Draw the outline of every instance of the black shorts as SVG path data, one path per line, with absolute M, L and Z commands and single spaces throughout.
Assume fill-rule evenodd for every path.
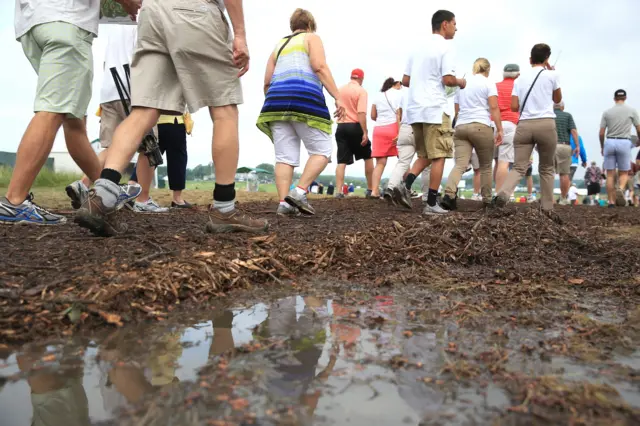
M 588 195 L 589 196 L 600 194 L 601 190 L 601 185 L 598 183 L 592 183 L 587 185 Z
M 371 159 L 372 152 L 371 147 L 371 141 L 369 140 L 366 146 L 361 145 L 363 134 L 362 128 L 359 123 L 341 123 L 338 124 L 335 136 L 338 148 L 337 159 L 337 163 L 350 165 L 354 163 L 354 158 L 355 156 L 355 161 Z
M 528 177 L 532 176 L 532 165 L 530 165 L 527 170 L 525 176 Z

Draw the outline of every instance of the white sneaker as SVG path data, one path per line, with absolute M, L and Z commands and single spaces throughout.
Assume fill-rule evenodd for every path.
M 532 203 L 536 201 L 536 196 L 534 195 L 530 195 L 529 197 L 528 195 L 527 201 L 528 203 Z
M 473 194 L 472 196 L 472 200 L 475 201 L 482 201 L 482 195 L 480 194 Z
M 143 202 L 135 202 L 133 210 L 134 212 L 143 213 L 165 213 L 169 211 L 169 208 L 161 207 L 150 197 L 147 201 Z
M 441 207 L 438 202 L 433 206 L 431 206 L 427 204 L 425 206 L 422 213 L 424 215 L 441 215 L 448 214 L 449 212 Z
M 560 205 L 570 205 L 570 204 L 569 200 L 565 199 L 559 199 L 561 200 L 557 203 Z

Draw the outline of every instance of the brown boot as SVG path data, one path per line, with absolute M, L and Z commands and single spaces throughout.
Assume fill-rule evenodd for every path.
M 228 213 L 222 213 L 213 208 L 210 211 L 210 219 L 206 226 L 206 231 L 210 233 L 250 232 L 263 232 L 268 230 L 269 225 L 266 220 L 254 219 L 237 209 L 235 209 Z

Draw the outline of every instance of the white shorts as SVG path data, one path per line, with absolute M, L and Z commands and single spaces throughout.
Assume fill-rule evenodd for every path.
M 479 169 L 480 167 L 479 163 L 479 159 L 475 150 L 475 148 L 472 152 L 472 155 L 470 159 L 470 164 L 474 171 Z
M 502 121 L 503 129 L 503 142 L 500 146 L 496 148 L 494 158 L 501 162 L 514 163 L 514 146 L 513 142 L 516 131 L 517 125 L 509 121 Z M 494 129 L 494 135 L 495 133 L 495 127 Z
M 290 165 L 294 167 L 299 167 L 301 142 L 303 142 L 309 155 L 321 155 L 330 159 L 333 147 L 331 135 L 317 129 L 310 127 L 306 124 L 292 121 L 279 121 L 270 123 L 274 143 L 276 163 L 282 163 Z

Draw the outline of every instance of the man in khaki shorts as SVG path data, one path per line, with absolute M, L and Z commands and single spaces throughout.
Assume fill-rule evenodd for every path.
M 97 36 L 100 4 L 100 0 L 75 0 L 72 6 L 63 6 L 67 2 L 53 2 L 45 0 L 15 0 L 15 27 L 16 39 L 21 43 L 24 53 L 38 75 L 33 117 L 20 143 L 12 176 L 5 197 L 0 198 L 0 223 L 26 223 L 42 225 L 53 225 L 65 223 L 66 219 L 62 216 L 53 214 L 35 204 L 29 190 L 51 151 L 58 128 L 63 127 L 68 151 L 80 168 L 92 179 L 99 178 L 100 164 L 88 141 L 84 119 L 91 96 L 91 86 L 93 74 L 92 39 Z M 127 0 L 115 0 L 124 5 L 129 13 L 135 14 L 137 8 Z
M 126 232 L 126 227 L 117 221 L 117 211 L 128 198 L 119 185 L 122 174 L 144 136 L 157 122 L 161 114 L 182 115 L 186 103 L 191 113 L 207 106 L 214 123 L 212 152 L 216 171 L 216 180 L 213 196 L 214 200 L 206 230 L 213 233 L 241 231 L 262 231 L 268 228 L 268 222 L 253 219 L 235 208 L 235 177 L 239 153 L 237 105 L 243 102 L 242 91 L 239 78 L 247 72 L 249 67 L 249 54 L 246 41 L 242 0 L 208 0 L 145 0 L 139 16 L 138 43 L 132 63 L 132 113 L 117 129 L 102 172 L 88 198 L 76 218 L 80 226 L 87 228 L 97 235 L 112 235 Z M 226 5 L 234 31 L 234 37 L 232 42 L 229 25 L 224 15 Z
M 559 204 L 564 205 L 570 204 L 568 198 L 571 181 L 570 177 L 572 160 L 574 152 L 571 147 L 571 136 L 575 141 L 579 140 L 576 126 L 573 118 L 571 114 L 564 111 L 564 102 L 554 104 L 554 109 L 558 142 L 556 149 L 555 161 L 554 161 L 556 172 L 560 177 L 561 196 Z M 576 156 L 580 151 L 580 147 L 576 144 Z

